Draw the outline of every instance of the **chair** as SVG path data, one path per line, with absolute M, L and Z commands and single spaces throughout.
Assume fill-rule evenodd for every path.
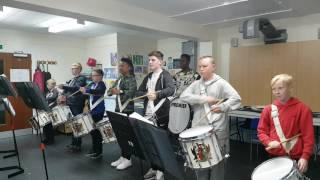
M 250 161 L 252 161 L 253 143 L 257 144 L 256 145 L 256 157 L 258 160 L 258 150 L 260 142 L 257 136 L 257 128 L 259 121 L 258 117 L 253 119 L 246 119 L 246 120 L 245 124 L 241 125 L 240 126 L 242 137 L 244 141 L 243 133 L 245 133 L 249 136 L 250 148 Z
M 240 122 L 239 123 L 239 119 L 238 117 L 234 117 L 230 116 L 229 119 L 229 124 L 230 138 L 234 136 L 236 136 L 236 140 L 239 140 L 237 141 L 243 142 L 243 139 L 241 135 L 240 129 L 240 125 L 244 123 Z

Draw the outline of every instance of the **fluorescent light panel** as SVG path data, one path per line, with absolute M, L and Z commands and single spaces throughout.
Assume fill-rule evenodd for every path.
M 85 26 L 85 24 L 78 24 L 76 19 L 74 19 L 72 20 L 67 21 L 54 25 L 53 25 L 48 28 L 48 32 L 55 33 L 56 33 L 69 30 L 77 29 L 81 28 Z
M 247 0 L 240 0 L 236 1 L 231 1 L 233 2 L 226 1 L 223 3 L 218 5 L 206 7 L 207 8 L 203 8 L 191 11 L 185 12 L 183 13 L 170 16 L 168 17 L 172 18 L 186 15 L 198 12 L 207 10 L 212 9 L 219 8 L 217 7 L 222 7 L 230 5 L 239 3 L 249 1 Z
M 41 27 L 47 27 L 54 26 L 54 25 L 62 23 L 68 21 L 73 20 L 72 18 L 62 17 L 53 17 L 55 18 L 51 18 L 46 21 L 41 23 L 41 24 L 38 25 Z
M 12 14 L 13 12 L 14 14 L 14 9 L 10 7 L 4 6 L 0 6 L 1 7 L 0 10 L 0 20 L 5 18 Z
M 221 23 L 230 22 L 238 20 L 247 19 L 255 17 L 258 17 L 268 15 L 280 13 L 289 12 L 293 10 L 293 9 L 290 8 L 290 9 L 281 10 L 277 11 L 275 11 L 264 13 L 254 15 L 239 17 L 240 18 L 227 19 L 220 21 L 210 22 L 212 23 L 201 24 L 204 26 L 217 24 Z

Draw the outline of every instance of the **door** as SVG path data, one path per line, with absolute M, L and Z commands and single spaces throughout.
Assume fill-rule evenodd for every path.
M 5 112 L 3 107 L 0 106 L 0 132 L 5 131 L 11 130 L 10 121 L 13 120 L 15 125 L 15 129 L 22 129 L 29 128 L 30 126 L 28 122 L 28 120 L 32 115 L 32 109 L 26 106 L 21 98 L 22 97 L 13 98 L 15 97 L 9 97 L 9 99 L 16 113 L 16 117 L 11 117 L 8 112 Z M 28 55 L 28 57 L 21 58 L 19 57 L 14 57 L 12 53 L 0 53 L 0 74 L 5 74 L 10 81 L 10 69 L 28 69 L 30 73 L 29 74 L 29 78 L 31 81 L 31 55 Z

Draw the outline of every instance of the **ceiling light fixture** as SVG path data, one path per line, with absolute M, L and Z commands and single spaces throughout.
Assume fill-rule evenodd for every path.
M 72 18 L 62 17 L 53 17 L 55 18 L 51 18 L 46 21 L 43 22 L 38 25 L 41 27 L 47 27 L 54 26 L 54 25 L 62 23 L 68 21 L 73 20 Z
M 282 13 L 286 12 L 290 12 L 294 9 L 289 8 L 291 9 L 279 10 L 280 11 L 275 11 L 264 13 L 254 15 L 239 17 L 240 18 L 226 19 L 221 21 L 217 21 L 204 24 L 201 25 L 203 26 L 212 25 L 222 23 L 230 22 L 240 20 L 247 19 L 255 17 L 263 16 L 268 15 Z
M 53 25 L 48 27 L 48 32 L 52 33 L 56 33 L 69 30 L 77 29 L 81 28 L 85 26 L 85 22 L 84 24 L 79 24 L 76 19 L 72 19 L 72 20 L 67 21 L 57 24 Z
M 208 7 L 195 10 L 186 12 L 179 14 L 168 16 L 171 18 L 182 16 L 198 12 L 207 10 L 212 9 L 219 8 L 217 7 L 222 7 L 230 5 L 239 3 L 249 1 L 247 0 L 239 0 L 235 1 L 231 1 L 233 2 L 226 1 L 221 4 L 213 6 L 210 6 Z
M 13 8 L 8 7 L 4 6 L 0 6 L 0 20 L 1 20 L 7 17 L 11 14 L 13 13 Z

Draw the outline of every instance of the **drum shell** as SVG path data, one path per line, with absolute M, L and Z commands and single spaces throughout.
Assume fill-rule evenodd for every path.
M 93 130 L 95 129 L 95 125 L 91 115 L 90 113 L 82 113 L 84 114 L 80 114 L 72 118 L 72 119 L 70 122 L 74 137 L 81 137 L 88 134 Z
M 211 128 L 211 130 L 204 133 L 200 135 L 195 136 L 186 138 L 179 137 L 179 140 L 184 153 L 187 165 L 189 167 L 193 169 L 206 169 L 211 167 L 217 164 L 222 160 L 223 160 L 217 138 L 213 130 Z
M 109 120 L 103 119 L 105 120 L 102 120 L 96 123 L 96 127 L 100 132 L 102 136 L 103 140 L 102 143 L 106 143 L 113 142 L 117 140 L 115 136 L 114 132 L 112 128 L 112 126 Z
M 191 111 L 190 105 L 178 98 L 176 98 L 172 100 L 170 104 L 169 116 L 169 120 L 168 127 L 169 131 L 174 134 L 178 134 L 180 133 L 188 127 L 189 124 L 190 126 L 191 116 L 192 112 Z
M 53 118 L 52 125 L 55 127 L 65 123 L 71 120 L 73 116 L 69 106 L 61 105 L 57 106 L 52 109 Z

